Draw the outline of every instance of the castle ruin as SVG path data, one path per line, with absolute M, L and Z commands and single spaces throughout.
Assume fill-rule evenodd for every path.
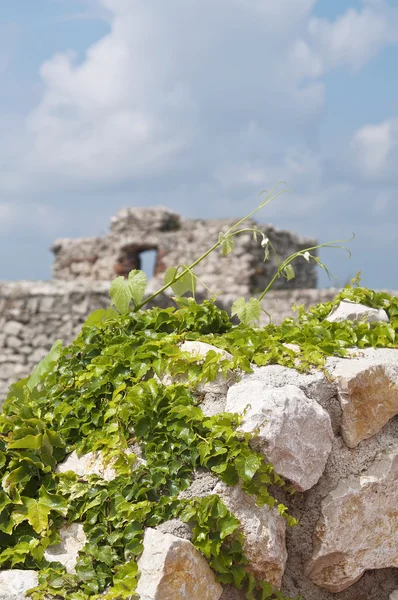
M 168 268 L 191 263 L 217 242 L 219 233 L 228 231 L 234 224 L 235 220 L 219 220 L 185 219 L 165 207 L 149 208 L 130 208 L 119 211 L 112 219 L 109 235 L 103 237 L 57 240 L 52 247 L 55 257 L 53 272 L 54 279 L 65 281 L 109 281 L 118 276 L 127 276 L 130 270 L 142 268 L 142 258 L 145 252 L 151 251 L 156 253 L 153 275 L 160 282 Z M 244 233 L 235 237 L 235 252 L 222 258 L 220 251 L 213 252 L 194 271 L 213 291 L 226 293 L 235 297 L 251 295 L 263 290 L 277 270 L 277 264 L 272 252 L 269 260 L 264 262 L 264 251 L 259 242 L 254 240 L 251 233 Z M 267 236 L 282 260 L 297 251 L 316 245 L 316 240 L 300 237 L 290 232 L 278 230 L 270 225 L 257 226 Z M 291 289 L 316 288 L 317 279 L 314 261 L 308 262 L 300 258 L 295 265 L 296 277 L 288 282 L 283 276 L 276 281 L 274 289 Z M 254 227 L 256 221 L 252 220 L 245 223 L 245 227 Z

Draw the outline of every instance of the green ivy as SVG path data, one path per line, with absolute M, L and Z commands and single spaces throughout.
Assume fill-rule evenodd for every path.
M 362 288 L 348 287 L 332 301 L 309 310 L 298 309 L 297 321 L 288 317 L 280 326 L 270 325 L 261 329 L 241 324 L 234 327 L 227 313 L 208 300 L 200 305 L 191 299 L 179 299 L 179 308 L 142 310 L 120 314 L 112 309 L 95 311 L 87 320 L 78 338 L 64 350 L 58 343 L 30 377 L 12 385 L 0 418 L 0 567 L 39 570 L 39 586 L 31 593 L 33 599 L 66 598 L 73 600 L 131 598 L 139 575 L 137 561 L 142 551 L 144 528 L 153 527 L 177 517 L 193 525 L 193 544 L 204 554 L 220 581 L 244 590 L 249 600 L 284 599 L 280 592 L 265 582 L 257 581 L 247 568 L 239 522 L 216 495 L 188 500 L 178 496 L 189 487 L 195 470 L 206 469 L 228 485 L 240 484 L 261 505 L 276 506 L 291 526 L 297 522 L 270 492 L 270 486 L 288 487 L 264 458 L 250 447 L 250 436 L 238 431 L 240 416 L 224 413 L 208 418 L 201 409 L 202 396 L 195 391 L 199 382 L 214 380 L 220 370 L 238 369 L 250 373 L 252 365 L 279 364 L 303 370 L 323 366 L 328 355 L 344 356 L 348 347 L 395 347 L 398 328 L 398 298 Z M 76 566 L 76 574 L 67 574 L 60 563 L 50 563 L 43 557 L 47 547 L 59 542 L 59 529 L 64 523 L 82 522 L 87 539 Z M 84 480 L 73 473 L 55 473 L 56 466 L 74 449 L 79 455 L 98 450 L 113 464 L 118 477 L 109 482 L 93 475 Z M 387 310 L 391 323 L 330 323 L 324 319 L 342 298 Z M 185 340 L 202 340 L 231 353 L 231 361 L 212 351 L 201 362 L 178 347 Z M 144 461 L 125 451 L 136 444 L 141 447 Z M 160 383 L 167 374 L 182 382 L 167 386 Z M 298 354 L 285 345 L 293 342 L 301 348 Z

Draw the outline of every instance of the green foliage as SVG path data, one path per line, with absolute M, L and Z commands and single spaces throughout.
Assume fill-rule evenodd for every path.
M 200 410 L 201 397 L 196 391 L 198 383 L 214 380 L 221 370 L 224 374 L 235 368 L 250 373 L 252 365 L 280 364 L 304 370 L 313 365 L 321 366 L 328 354 L 343 354 L 349 345 L 394 345 L 398 318 L 398 304 L 392 299 L 361 288 L 344 290 L 346 295 L 370 305 L 381 304 L 390 314 L 391 324 L 371 324 L 328 323 L 323 321 L 333 303 L 307 312 L 300 310 L 297 322 L 287 318 L 280 327 L 252 328 L 260 319 L 262 299 L 278 276 L 295 277 L 291 262 L 300 256 L 326 267 L 306 249 L 280 262 L 270 241 L 255 227 L 239 229 L 240 225 L 284 191 L 274 193 L 275 187 L 255 210 L 219 236 L 218 241 L 192 264 L 168 269 L 162 288 L 145 299 L 146 275 L 134 269 L 127 278 L 117 277 L 110 286 L 112 309 L 96 311 L 89 316 L 78 338 L 65 350 L 58 340 L 30 377 L 12 385 L 0 418 L 0 564 L 5 568 L 17 567 L 40 570 L 38 587 L 30 593 L 33 599 L 105 600 L 134 598 L 144 531 L 177 516 L 193 525 L 193 544 L 203 553 L 221 581 L 245 590 L 247 600 L 283 600 L 282 594 L 266 582 L 258 581 L 248 569 L 238 522 L 217 496 L 184 501 L 178 494 L 188 488 L 195 472 L 202 468 L 217 475 L 227 485 L 241 484 L 244 491 L 253 496 L 258 504 L 277 508 L 291 526 L 297 522 L 270 492 L 270 486 L 290 489 L 264 458 L 250 447 L 250 435 L 239 432 L 240 416 L 224 413 L 208 418 Z M 199 306 L 193 298 L 182 298 L 183 293 L 195 293 L 195 267 L 218 247 L 224 257 L 234 251 L 234 236 L 247 232 L 260 239 L 267 260 L 272 249 L 279 268 L 259 298 L 235 300 L 231 313 L 241 321 L 235 327 L 226 313 L 207 300 Z M 67 574 L 61 564 L 44 559 L 46 548 L 59 542 L 59 528 L 64 523 L 82 522 L 88 540 L 80 554 L 75 574 Z M 73 473 L 56 473 L 56 466 L 74 449 L 79 455 L 99 450 L 115 470 L 117 477 L 110 482 L 93 475 L 83 480 Z M 180 342 L 199 339 L 231 352 L 231 361 L 212 350 L 202 360 L 180 351 Z M 139 310 L 171 286 L 178 308 Z M 302 348 L 298 357 L 284 343 L 295 342 Z M 129 451 L 136 443 L 142 449 L 143 461 Z M 160 382 L 168 375 L 177 383 L 167 386 Z
M 114 304 L 120 313 L 124 314 L 128 312 L 131 302 L 133 302 L 134 307 L 138 306 L 144 297 L 147 281 L 146 274 L 139 270 L 134 270 L 129 273 L 128 278 L 118 277 L 111 283 L 110 289 L 110 293 L 112 304 Z
M 225 256 L 234 251 L 235 243 L 233 237 L 231 234 L 228 235 L 221 233 L 219 235 L 219 243 L 221 247 L 222 255 L 223 256 Z
M 261 304 L 259 300 L 255 298 L 251 298 L 246 302 L 244 298 L 240 297 L 232 303 L 231 314 L 233 316 L 237 316 L 240 322 L 244 325 L 249 326 L 260 321 L 261 311 Z
M 289 264 L 285 267 L 284 272 L 285 277 L 286 275 L 287 281 L 289 281 L 295 277 L 295 272 L 293 266 L 290 264 Z
M 53 365 L 58 359 L 61 353 L 62 347 L 62 340 L 56 340 L 48 354 L 40 361 L 32 373 L 27 383 L 27 387 L 31 392 L 39 383 L 44 374 L 50 370 Z
M 187 292 L 194 293 L 196 286 L 195 277 L 189 267 L 183 265 L 180 267 L 170 267 L 166 272 L 164 280 L 165 285 L 170 286 L 174 292 L 177 296 L 181 296 Z
M 192 298 L 179 298 L 179 309 L 155 309 L 121 314 L 111 311 L 97 311 L 90 316 L 75 342 L 55 355 L 53 349 L 33 386 L 29 378 L 12 385 L 0 418 L 0 563 L 3 568 L 31 568 L 40 570 L 40 584 L 32 593 L 32 599 L 63 598 L 74 600 L 130 598 L 138 577 L 137 560 L 141 552 L 144 529 L 177 517 L 193 524 L 193 543 L 204 554 L 221 581 L 245 590 L 248 600 L 284 598 L 266 582 L 257 581 L 247 569 L 239 523 L 217 496 L 188 500 L 179 498 L 179 493 L 189 487 L 194 472 L 201 468 L 214 473 L 229 486 L 240 482 L 244 490 L 256 498 L 257 503 L 276 507 L 292 526 L 296 521 L 270 492 L 270 486 L 287 487 L 271 466 L 250 445 L 250 436 L 238 431 L 240 416 L 224 413 L 208 418 L 200 410 L 201 396 L 194 392 L 198 382 L 215 379 L 220 369 L 225 373 L 232 368 L 249 372 L 252 365 L 280 364 L 305 370 L 312 366 L 322 366 L 328 355 L 344 355 L 349 346 L 395 347 L 398 324 L 398 298 L 349 285 L 331 302 L 306 311 L 299 308 L 297 322 L 288 317 L 280 326 L 269 325 L 260 329 L 241 324 L 234 327 L 227 314 L 208 300 L 199 306 Z M 75 575 L 67 574 L 60 564 L 45 561 L 44 550 L 59 541 L 58 530 L 64 522 L 83 522 L 88 541 L 80 554 Z M 56 466 L 74 448 L 79 454 L 100 450 L 113 465 L 118 477 L 109 482 L 93 475 L 84 480 L 73 473 L 55 473 Z M 342 298 L 386 310 L 392 323 L 330 323 L 324 319 Z M 231 362 L 210 351 L 202 362 L 178 349 L 181 341 L 201 339 L 233 354 Z M 137 442 L 142 449 L 145 463 L 125 451 Z M 166 374 L 187 383 L 164 386 L 160 382 Z M 283 345 L 291 341 L 300 346 L 298 354 Z

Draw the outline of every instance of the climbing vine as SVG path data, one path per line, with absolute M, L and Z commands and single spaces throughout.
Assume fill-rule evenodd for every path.
M 323 366 L 327 355 L 344 355 L 348 347 L 395 346 L 398 327 L 398 299 L 354 285 L 344 289 L 334 301 L 307 311 L 299 307 L 297 319 L 288 318 L 279 326 L 271 324 L 261 329 L 250 325 L 259 318 L 258 306 L 261 298 L 235 303 L 232 313 L 240 318 L 239 326 L 210 299 L 198 305 L 194 298 L 175 298 L 176 308 L 143 310 L 146 276 L 136 271 L 125 281 L 112 284 L 111 298 L 116 309 L 99 310 L 90 315 L 76 340 L 64 349 L 59 341 L 29 377 L 12 385 L 0 416 L 0 567 L 39 570 L 39 585 L 30 593 L 33 600 L 55 599 L 90 600 L 132 599 L 139 575 L 137 561 L 142 552 L 145 527 L 154 527 L 176 517 L 192 525 L 192 543 L 204 555 L 222 583 L 230 583 L 245 591 L 247 600 L 283 600 L 283 595 L 268 583 L 255 578 L 248 567 L 239 522 L 216 495 L 189 499 L 182 496 L 198 470 L 209 471 L 229 486 L 238 484 L 260 504 L 275 507 L 291 526 L 297 521 L 269 490 L 279 487 L 292 491 L 288 485 L 250 444 L 250 435 L 239 431 L 240 415 L 223 413 L 208 418 L 201 409 L 202 396 L 197 390 L 199 384 L 214 380 L 220 373 L 251 372 L 253 365 L 279 364 L 303 370 Z M 45 550 L 60 541 L 59 530 L 64 523 L 82 522 L 88 540 L 79 555 L 75 574 L 67 573 L 62 565 L 45 559 Z M 330 323 L 324 318 L 344 298 L 387 310 L 391 323 Z M 72 472 L 57 472 L 56 467 L 73 451 L 82 454 L 99 451 L 116 472 L 111 482 L 93 474 L 83 478 Z M 166 274 L 165 286 L 177 286 L 179 294 L 194 290 L 194 264 Z M 181 350 L 181 342 L 200 339 L 230 353 L 231 359 L 212 351 L 201 360 Z M 239 227 L 222 235 L 213 249 L 220 247 L 226 255 L 233 247 L 233 235 L 239 233 Z M 290 262 L 279 262 L 278 273 L 291 277 Z M 260 237 L 267 253 L 269 243 L 260 231 L 251 231 Z M 311 260 L 310 249 L 297 254 Z M 298 353 L 285 345 L 293 342 L 298 345 Z M 165 385 L 165 378 L 175 382 Z

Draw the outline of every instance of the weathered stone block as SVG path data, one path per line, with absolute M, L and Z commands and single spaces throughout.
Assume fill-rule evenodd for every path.
M 321 516 L 315 531 L 313 556 L 307 568 L 307 574 L 317 585 L 335 593 L 343 591 L 353 584 L 369 569 L 380 569 L 388 567 L 398 567 L 398 488 L 397 484 L 398 474 L 398 450 L 374 462 L 370 470 L 357 477 L 353 476 L 341 481 L 335 490 L 331 492 L 323 502 Z
M 269 387 L 266 380 L 248 377 L 231 387 L 228 392 L 226 408 L 228 412 L 244 414 L 241 430 L 254 434 L 251 444 L 269 460 L 281 476 L 290 480 L 299 491 L 307 490 L 317 483 L 323 472 L 332 447 L 333 433 L 329 414 L 314 400 L 307 397 L 303 391 L 295 385 L 286 385 L 282 387 Z
M 205 559 L 188 540 L 181 539 L 173 535 L 148 528 L 145 533 L 144 540 L 144 550 L 138 562 L 139 570 L 141 574 L 136 590 L 141 600 L 219 600 L 222 593 L 222 588 Z

